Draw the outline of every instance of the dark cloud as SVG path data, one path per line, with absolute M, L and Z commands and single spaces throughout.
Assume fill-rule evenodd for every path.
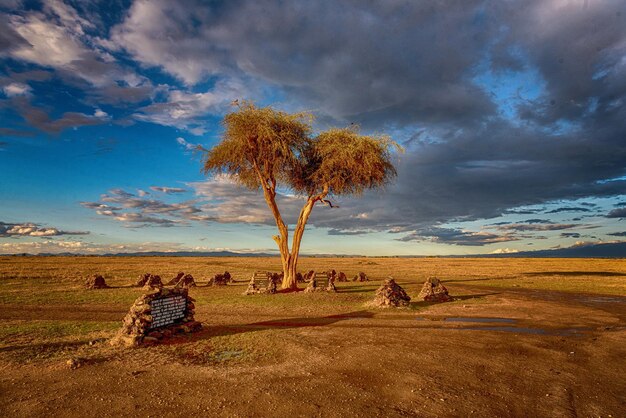
M 560 207 L 555 209 L 545 212 L 547 214 L 551 214 L 565 212 L 591 212 L 592 210 L 588 208 L 584 207 Z
M 84 126 L 97 125 L 107 122 L 103 118 L 76 112 L 67 112 L 57 119 L 51 119 L 48 113 L 42 109 L 32 105 L 27 97 L 22 96 L 13 98 L 9 101 L 29 125 L 49 134 L 57 134 L 66 129 Z
M 624 232 L 620 232 L 608 233 L 607 235 L 622 237 L 626 237 L 626 231 L 622 231 Z
M 568 229 L 579 228 L 588 228 L 588 225 L 574 224 L 560 224 L 556 223 L 542 224 L 521 224 L 514 224 L 499 226 L 497 229 L 501 231 L 515 231 L 519 232 L 540 231 L 551 231 Z
M 580 238 L 581 236 L 581 234 L 579 233 L 561 233 L 560 236 L 564 238 Z
M 65 231 L 52 227 L 43 227 L 34 223 L 10 223 L 0 222 L 0 237 L 23 237 L 27 236 L 32 237 L 49 237 L 67 235 L 86 235 L 90 232 L 84 231 Z
M 398 241 L 428 241 L 447 244 L 471 246 L 482 246 L 490 244 L 514 241 L 520 239 L 510 234 L 499 235 L 487 232 L 475 232 L 463 231 L 458 229 L 442 228 L 435 227 L 426 229 L 410 234 L 398 239 Z
M 608 218 L 618 218 L 623 219 L 621 218 L 626 218 L 626 208 L 619 208 L 617 209 L 612 210 L 605 216 Z

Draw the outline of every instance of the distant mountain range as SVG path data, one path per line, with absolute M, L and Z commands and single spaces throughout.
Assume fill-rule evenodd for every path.
M 626 258 L 626 241 L 620 242 L 575 245 L 571 247 L 543 250 L 529 251 L 513 253 L 493 254 L 478 255 L 468 257 L 492 257 L 499 258 L 503 257 L 528 258 Z
M 626 241 L 620 241 L 622 242 L 581 244 L 570 247 L 564 248 L 495 254 L 480 254 L 457 256 L 459 255 L 443 256 L 452 258 L 457 257 L 471 258 L 475 257 L 480 258 L 626 258 Z M 107 256 L 128 257 L 135 256 L 188 257 L 278 257 L 278 254 L 266 253 L 240 253 L 229 251 L 199 252 L 188 251 L 166 252 L 150 251 L 152 252 L 112 253 L 99 255 L 93 254 L 93 256 Z M 70 252 L 54 254 L 50 253 L 30 254 L 12 254 L 17 255 L 31 256 L 33 255 L 46 256 L 85 256 L 86 254 L 71 253 Z M 303 256 L 320 257 L 340 257 L 344 258 L 357 257 L 364 257 L 363 255 L 303 254 Z M 400 256 L 401 258 L 424 257 L 424 256 L 415 255 L 413 256 Z

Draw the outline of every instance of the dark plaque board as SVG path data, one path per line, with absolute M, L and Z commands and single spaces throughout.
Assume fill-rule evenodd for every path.
M 184 296 L 178 295 L 173 295 L 157 299 L 150 302 L 151 309 L 151 313 L 153 320 L 150 329 L 157 328 L 177 323 L 178 322 L 185 317 L 185 313 L 187 300 Z

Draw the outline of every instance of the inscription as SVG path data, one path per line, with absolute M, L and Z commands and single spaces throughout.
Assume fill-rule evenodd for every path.
M 184 296 L 177 295 L 153 300 L 150 304 L 151 308 L 151 313 L 153 320 L 150 328 L 152 329 L 176 323 L 179 320 L 185 317 L 186 303 L 186 299 Z

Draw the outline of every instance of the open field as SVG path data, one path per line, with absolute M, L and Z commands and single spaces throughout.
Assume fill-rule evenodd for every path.
M 0 257 L 0 416 L 109 416 L 132 415 L 280 416 L 626 416 L 626 260 L 576 259 L 334 258 L 303 258 L 300 271 L 335 269 L 351 276 L 363 270 L 373 281 L 364 283 L 337 283 L 337 294 L 286 294 L 242 296 L 249 278 L 254 270 L 279 270 L 279 258 L 55 257 Z M 141 290 L 129 287 L 141 273 L 152 272 L 167 281 L 180 270 L 193 275 L 201 286 L 190 291 L 196 301 L 196 319 L 204 323 L 204 330 L 155 347 L 131 349 L 110 346 L 106 341 L 120 326 L 120 321 Z M 380 310 L 365 307 L 382 279 L 390 275 L 414 298 L 427 276 L 439 277 L 458 300 L 443 305 L 414 301 L 408 309 Z M 227 269 L 240 282 L 222 288 L 204 287 L 210 277 Z M 83 290 L 84 277 L 96 273 L 102 274 L 113 289 Z M 65 365 L 69 358 L 82 358 L 85 366 L 72 371 Z

